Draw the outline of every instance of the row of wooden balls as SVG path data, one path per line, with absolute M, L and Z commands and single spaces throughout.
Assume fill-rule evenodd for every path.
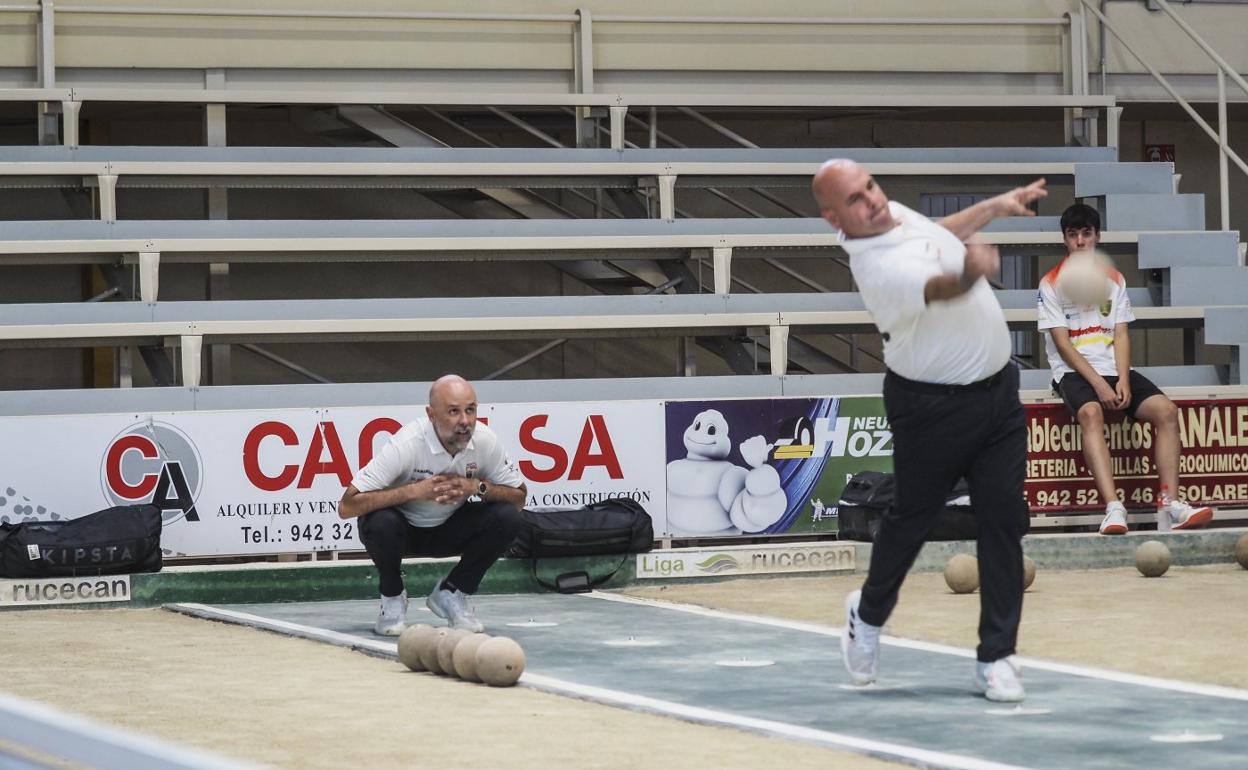
M 977 560 L 973 555 L 963 553 L 954 555 L 947 564 L 944 573 L 946 583 L 954 593 L 969 593 L 976 590 L 980 583 Z M 1174 561 L 1172 555 L 1166 544 L 1158 540 L 1148 540 L 1139 544 L 1134 551 L 1135 564 L 1139 572 L 1146 577 L 1159 577 L 1165 574 Z M 1248 569 L 1248 532 L 1237 538 L 1234 555 L 1236 561 L 1243 569 Z M 1035 563 L 1028 557 L 1024 556 L 1024 589 L 1029 588 L 1035 579 L 1036 569 Z
M 445 627 L 434 627 L 423 623 L 405 627 L 398 640 L 397 646 L 399 661 L 413 671 L 427 671 L 444 676 L 456 676 L 463 680 L 501 687 L 514 685 L 524 671 L 526 660 L 521 646 L 512 639 Z

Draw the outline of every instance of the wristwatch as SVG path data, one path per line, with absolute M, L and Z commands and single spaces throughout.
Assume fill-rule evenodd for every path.
M 486 481 L 482 480 L 478 482 L 477 491 L 477 495 L 484 498 L 487 492 L 487 486 Z

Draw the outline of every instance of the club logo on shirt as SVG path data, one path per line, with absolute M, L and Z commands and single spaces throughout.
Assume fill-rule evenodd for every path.
M 471 479 L 477 477 L 479 469 L 478 463 L 471 462 L 466 465 L 465 472 L 466 477 Z
M 1100 314 L 1104 317 L 1108 317 L 1110 315 L 1112 307 L 1112 299 L 1107 299 L 1100 305 L 1099 310 Z
M 1113 330 L 1108 327 L 1099 325 L 1089 327 L 1069 330 L 1068 334 L 1070 338 L 1074 339 L 1094 334 L 1111 334 Z

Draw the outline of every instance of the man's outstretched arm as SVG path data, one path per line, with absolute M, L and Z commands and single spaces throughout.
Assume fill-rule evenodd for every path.
M 994 219 L 1009 216 L 1035 216 L 1027 206 L 1034 201 L 1047 195 L 1045 179 L 1040 179 L 1024 187 L 1020 187 L 978 203 L 942 219 L 937 223 L 950 231 L 960 240 L 965 242 L 981 229 Z

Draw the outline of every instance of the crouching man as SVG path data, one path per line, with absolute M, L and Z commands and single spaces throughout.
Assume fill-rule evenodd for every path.
M 401 559 L 412 556 L 441 557 L 460 555 L 460 561 L 437 583 L 425 601 L 430 610 L 454 627 L 480 633 L 484 628 L 466 599 L 478 590 L 482 577 L 515 540 L 527 491 L 519 472 L 488 425 L 477 425 L 477 397 L 471 384 L 457 375 L 445 375 L 431 386 L 425 417 L 406 424 L 354 478 L 339 504 L 339 516 L 345 519 L 359 517 L 359 536 L 380 575 L 380 609 L 374 630 L 378 635 L 398 636 L 404 628 L 408 599 L 401 571 Z

